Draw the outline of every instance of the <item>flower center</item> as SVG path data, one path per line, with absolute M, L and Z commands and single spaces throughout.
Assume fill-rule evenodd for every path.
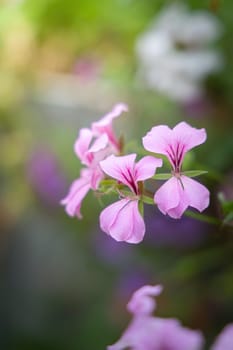
M 169 157 L 169 159 L 171 163 L 175 174 L 180 174 L 182 165 L 182 162 L 184 154 L 184 150 L 185 146 L 179 142 L 177 142 L 176 145 L 170 145 L 169 143 L 168 147 L 166 151 Z
M 136 182 L 135 181 L 130 169 L 128 168 L 126 168 L 127 172 L 122 172 L 122 175 L 125 179 L 128 184 L 128 185 L 135 194 L 138 195 L 138 187 Z

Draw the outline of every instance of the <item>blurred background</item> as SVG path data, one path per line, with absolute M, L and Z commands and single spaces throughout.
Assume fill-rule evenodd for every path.
M 164 317 L 178 317 L 185 326 L 202 330 L 207 340 L 207 348 L 225 324 L 233 321 L 233 94 L 233 2 L 229 0 L 188 0 L 184 3 L 164 0 L 39 0 L 0 0 L 0 152 L 1 156 L 0 179 L 0 239 L 0 346 L 2 350 L 52 349 L 101 350 L 118 339 L 130 318 L 125 306 L 133 291 L 144 284 L 164 284 L 164 293 L 159 297 L 157 315 Z M 205 222 L 185 216 L 179 221 L 164 216 L 150 206 L 144 208 L 147 230 L 144 241 L 136 246 L 125 243 L 117 243 L 99 229 L 98 216 L 102 207 L 91 192 L 83 202 L 83 221 L 68 217 L 59 203 L 66 194 L 71 182 L 79 176 L 80 163 L 73 152 L 73 145 L 80 127 L 89 127 L 92 122 L 99 119 L 119 101 L 127 103 L 131 109 L 114 124 L 119 136 L 123 134 L 128 152 L 133 152 L 141 146 L 141 138 L 153 125 L 166 124 L 171 127 L 183 120 L 196 127 L 207 128 L 208 139 L 206 143 L 189 154 L 186 159 L 187 169 L 208 169 L 208 174 L 199 180 L 211 190 L 211 205 L 204 213 L 222 222 L 217 225 L 207 218 Z

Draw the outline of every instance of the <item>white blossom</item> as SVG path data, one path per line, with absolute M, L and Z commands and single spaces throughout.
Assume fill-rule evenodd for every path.
M 159 91 L 178 101 L 185 102 L 199 97 L 203 92 L 203 80 L 211 73 L 220 69 L 222 65 L 222 58 L 219 52 L 218 52 L 211 47 L 211 43 L 220 36 L 222 29 L 219 22 L 214 16 L 207 12 L 201 11 L 189 12 L 184 4 L 175 4 L 162 11 L 159 17 L 153 21 L 148 30 L 139 37 L 136 43 L 136 50 L 139 61 L 139 69 L 138 74 L 139 78 L 143 79 L 146 85 L 151 88 Z

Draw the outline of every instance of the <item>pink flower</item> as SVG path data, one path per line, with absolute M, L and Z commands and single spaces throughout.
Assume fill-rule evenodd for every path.
M 115 154 L 120 152 L 120 146 L 114 133 L 112 127 L 112 120 L 117 117 L 124 111 L 128 110 L 126 104 L 119 103 L 113 107 L 112 111 L 102 118 L 99 122 L 93 123 L 91 129 L 83 128 L 80 130 L 78 138 L 74 145 L 74 150 L 81 163 L 87 167 L 82 170 L 80 178 L 74 181 L 71 186 L 68 195 L 61 201 L 61 205 L 65 205 L 67 214 L 71 216 L 77 216 L 78 218 L 82 218 L 80 211 L 82 201 L 90 189 L 94 190 L 98 189 L 99 183 L 105 176 L 105 175 L 99 165 L 100 161 L 101 161 L 111 154 Z
M 135 164 L 136 154 L 131 154 L 126 156 L 116 157 L 112 155 L 99 163 L 103 171 L 108 175 L 119 181 L 120 183 L 129 187 L 132 193 L 128 195 L 123 195 L 124 198 L 105 208 L 100 215 L 100 226 L 102 230 L 113 237 L 116 241 L 125 241 L 129 243 L 138 243 L 143 239 L 145 231 L 145 226 L 143 218 L 139 212 L 138 205 L 141 194 L 137 183 L 153 176 L 157 167 L 162 166 L 162 160 L 149 156 L 143 158 L 137 163 Z
M 133 295 L 127 306 L 128 310 L 133 314 L 133 319 L 119 341 L 117 341 L 114 345 L 108 346 L 107 350 L 122 350 L 126 349 L 137 350 L 161 350 L 165 349 L 174 350 L 199 350 L 203 343 L 203 339 L 202 334 L 198 331 L 194 331 L 183 327 L 177 319 L 165 319 L 151 316 L 156 304 L 152 296 L 156 296 L 160 294 L 162 290 L 162 286 L 149 286 L 149 285 L 141 288 L 133 294 Z
M 214 344 L 211 348 L 211 350 L 233 350 L 233 323 L 226 326 L 217 338 Z
M 143 139 L 143 144 L 146 149 L 152 152 L 166 155 L 172 166 L 172 177 L 164 184 L 163 184 L 155 194 L 154 200 L 160 210 L 163 214 L 167 214 L 173 218 L 180 218 L 185 210 L 190 206 L 202 211 L 209 205 L 209 192 L 206 187 L 194 180 L 182 174 L 182 162 L 187 151 L 205 142 L 206 140 L 206 133 L 205 129 L 197 129 L 192 127 L 185 122 L 181 122 L 171 129 L 167 126 L 163 125 L 152 128 Z

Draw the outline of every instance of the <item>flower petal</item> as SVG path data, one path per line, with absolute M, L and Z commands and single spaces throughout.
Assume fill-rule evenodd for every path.
M 129 155 L 115 157 L 117 156 L 112 155 L 100 162 L 100 165 L 103 171 L 108 175 L 116 179 L 126 185 L 130 187 L 132 186 L 131 182 L 134 181 L 135 183 L 135 179 L 131 179 L 134 173 L 134 163 L 136 158 L 136 154 L 131 154 Z
M 160 335 L 160 345 L 158 349 L 186 350 L 201 350 L 205 341 L 201 332 L 196 330 L 192 330 L 182 326 L 178 320 L 174 319 L 160 319 L 156 319 L 161 322 Z
M 152 152 L 166 155 L 173 166 L 173 168 L 180 167 L 186 152 L 196 146 L 201 144 L 206 141 L 206 133 L 205 129 L 197 129 L 192 127 L 185 122 L 181 122 L 172 129 L 164 125 L 157 126 L 152 128 L 143 139 L 144 148 Z
M 180 219 L 184 212 L 188 207 L 188 204 L 187 199 L 183 190 L 180 185 L 180 200 L 178 205 L 174 208 L 169 209 L 167 212 L 167 214 L 171 217 L 175 219 Z
M 207 137 L 205 128 L 199 129 L 195 128 L 190 126 L 190 125 L 185 122 L 180 122 L 180 123 L 176 125 L 173 129 L 173 139 L 177 142 L 179 142 L 185 145 L 185 152 L 205 142 Z
M 119 149 L 119 143 L 113 131 L 112 125 L 113 119 L 114 119 L 120 115 L 123 111 L 128 111 L 128 106 L 122 103 L 118 103 L 120 104 L 115 105 L 112 110 L 99 121 L 92 124 L 92 129 L 93 133 L 97 136 L 102 135 L 103 133 L 107 134 L 110 142 L 118 151 Z
M 100 226 L 102 230 L 113 237 L 117 241 L 125 241 L 129 243 L 139 243 L 143 239 L 145 232 L 145 226 L 144 221 L 139 212 L 138 207 L 138 201 L 125 198 L 121 200 L 114 203 L 103 210 L 100 215 Z
M 180 179 L 173 177 L 163 184 L 155 194 L 154 199 L 159 209 L 163 214 L 167 214 L 173 218 L 177 219 L 181 217 L 183 213 L 187 208 L 189 206 L 195 208 L 201 212 L 208 207 L 209 203 L 209 198 L 210 194 L 207 188 L 198 182 L 186 176 L 182 175 Z
M 201 350 L 203 346 L 204 340 L 202 333 L 200 331 L 192 330 L 182 326 L 178 320 L 170 318 L 162 318 L 140 315 L 135 315 L 131 322 L 119 340 L 114 344 L 106 348 L 109 350 L 123 350 L 127 349 L 140 350 L 158 350 L 162 349 L 183 350 Z
M 93 152 L 94 153 L 104 149 L 108 144 L 108 135 L 105 133 L 103 134 L 99 137 L 97 138 L 93 144 L 89 149 L 89 152 Z
M 89 165 L 92 159 L 92 155 L 90 153 L 89 155 L 87 154 L 89 145 L 90 145 L 93 135 L 92 131 L 90 129 L 86 128 L 82 128 L 79 133 L 79 135 L 74 145 L 74 150 L 76 154 L 82 162 L 83 164 L 88 165 Z
M 123 199 L 121 200 L 116 202 L 110 205 L 103 210 L 100 215 L 100 226 L 102 230 L 108 234 L 110 234 L 110 231 L 111 227 L 115 222 L 117 218 L 118 214 L 118 213 L 129 201 L 129 199 Z M 116 239 L 115 237 L 112 238 Z
M 154 286 L 146 285 L 136 291 L 132 296 L 127 306 L 128 310 L 133 313 L 133 318 L 119 340 L 114 344 L 106 348 L 109 350 L 123 350 L 127 348 L 134 350 L 158 350 L 162 349 L 183 350 L 199 350 L 202 348 L 204 341 L 203 337 L 200 331 L 193 330 L 183 327 L 177 319 L 167 318 L 160 318 L 151 316 L 155 306 L 154 298 L 151 298 L 160 294 L 162 290 L 162 286 L 158 285 Z
M 85 172 L 82 173 L 80 178 L 76 180 L 72 183 L 69 191 L 67 196 L 63 199 L 61 200 L 61 204 L 65 206 L 65 209 L 68 215 L 72 217 L 76 215 L 77 217 L 81 219 L 82 217 L 80 210 L 81 208 L 82 201 L 90 189 L 91 188 L 90 181 L 89 170 L 87 173 Z
M 185 195 L 186 196 L 188 205 L 194 208 L 195 208 L 201 212 L 208 207 L 210 194 L 208 190 L 205 186 L 194 180 L 186 176 L 182 175 L 181 178 L 182 183 L 183 183 Z
M 159 350 L 155 341 L 155 340 L 159 335 L 157 331 L 160 327 L 158 324 L 157 319 L 152 317 L 145 317 L 134 317 L 133 319 L 124 332 L 119 340 L 114 344 L 107 347 L 107 350 L 123 350 L 127 349 L 140 350 Z M 158 347 L 160 343 L 160 340 L 158 340 Z
M 233 323 L 232 323 L 228 325 L 227 325 L 219 335 L 211 348 L 211 350 L 233 350 Z
M 128 311 L 136 315 L 149 315 L 154 311 L 156 304 L 155 300 L 154 300 L 153 296 L 159 296 L 162 291 L 162 286 L 160 285 L 150 286 L 152 285 L 146 285 L 137 290 L 132 296 L 127 306 Z
M 166 150 L 169 143 L 172 137 L 172 131 L 168 126 L 164 125 L 160 125 L 160 126 L 153 127 L 143 138 L 143 145 L 145 149 L 151 152 L 167 155 L 167 151 Z
M 101 168 L 98 165 L 96 166 L 92 169 L 92 172 L 90 182 L 91 187 L 93 190 L 97 190 L 99 186 L 100 181 L 103 179 L 104 179 L 105 176 Z
M 174 177 L 172 177 L 162 185 L 156 192 L 154 196 L 154 200 L 158 207 L 160 211 L 164 214 L 168 214 L 168 210 L 175 208 L 179 205 L 180 199 L 180 192 L 178 180 Z
M 107 132 L 108 134 L 109 126 L 111 127 L 112 121 L 117 117 L 123 112 L 127 112 L 128 111 L 128 107 L 126 104 L 122 103 L 119 103 L 115 105 L 112 110 L 97 122 L 92 123 L 92 131 L 98 134 L 98 135 Z
M 162 165 L 162 159 L 160 159 L 150 156 L 145 156 L 147 157 L 143 157 L 135 166 L 135 181 L 142 181 L 152 177 L 153 176 L 155 172 L 157 167 L 161 167 Z

